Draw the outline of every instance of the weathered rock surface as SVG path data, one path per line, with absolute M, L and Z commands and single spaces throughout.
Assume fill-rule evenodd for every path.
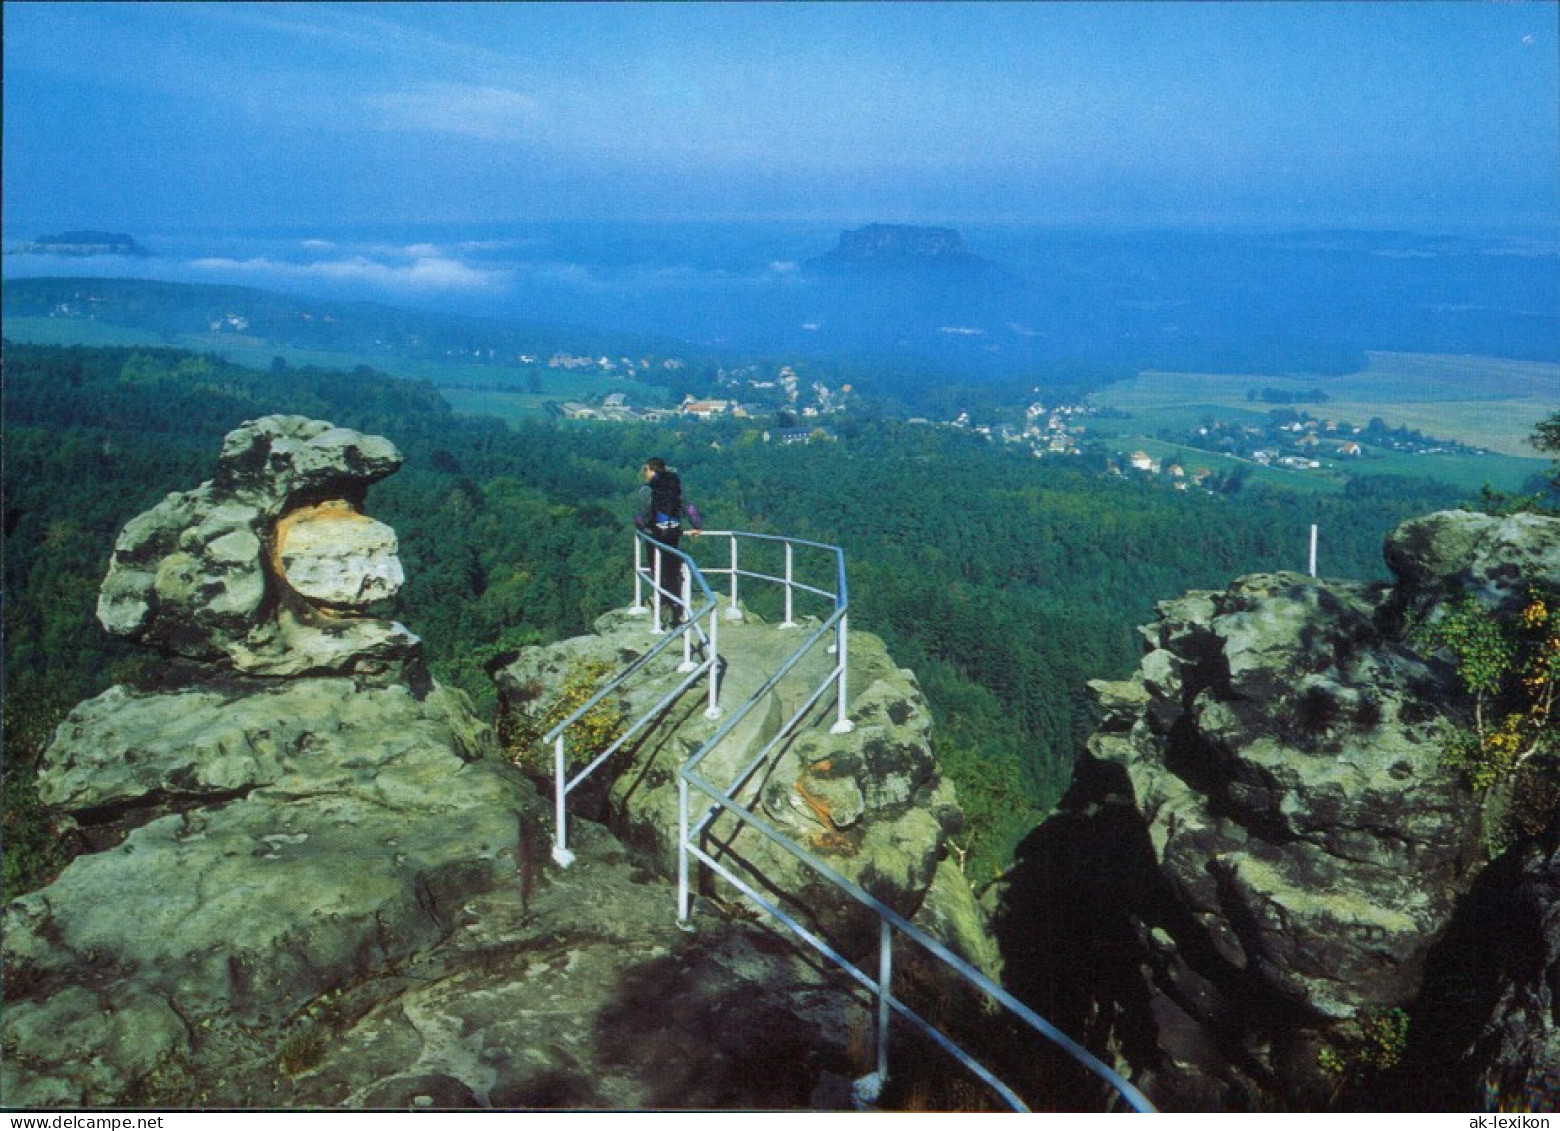
M 1498 1097 L 1530 1097 L 1533 1111 L 1560 1109 L 1560 963 L 1560 849 L 1541 850 L 1533 847 L 1514 859 L 1509 883 L 1497 886 L 1495 894 L 1508 908 L 1508 916 L 1493 941 L 1501 952 L 1494 966 L 1503 976 L 1494 980 L 1495 1000 L 1470 1051 L 1463 1059 L 1479 1068 L 1479 1083 L 1487 1095 Z
M 99 603 L 104 626 L 163 651 L 165 669 L 79 705 L 58 728 L 40 771 L 39 792 L 85 848 L 51 884 L 4 907 L 5 1010 L 0 1016 L 0 1101 L 8 1107 L 337 1107 L 838 1108 L 850 1104 L 849 1080 L 873 1068 L 870 1013 L 854 985 L 757 922 L 702 905 L 689 932 L 677 926 L 675 891 L 602 827 L 575 815 L 571 840 L 580 858 L 565 872 L 549 860 L 550 814 L 462 694 L 441 688 L 424 671 L 417 638 L 370 615 L 401 582 L 393 532 L 360 513 L 364 488 L 399 462 L 389 443 L 302 419 L 268 417 L 230 435 L 217 477 L 131 521 L 121 538 Z M 924 723 L 874 687 L 893 670 L 880 646 L 865 660 L 859 749 L 839 751 L 861 765 L 819 793 L 858 799 L 829 809 L 886 841 L 874 854 L 899 876 L 885 894 L 988 962 L 990 943 L 962 877 L 936 860 L 941 823 L 909 810 L 932 799 L 956 814 L 924 747 Z M 656 728 L 632 779 L 620 775 L 596 800 L 639 840 L 665 848 L 667 796 L 653 752 L 696 744 L 713 726 L 696 691 L 673 709 L 697 721 Z M 618 638 L 590 638 L 575 650 L 619 665 L 645 646 L 644 623 L 615 614 Z M 575 660 L 565 648 L 533 671 L 538 695 Z M 772 730 L 788 690 L 747 726 Z M 922 743 L 897 761 L 884 750 Z
M 276 556 L 285 579 L 293 590 L 317 604 L 339 610 L 358 610 L 394 596 L 405 580 L 398 556 L 398 543 L 393 529 L 341 504 L 325 504 L 288 514 L 278 523 Z
M 1447 594 L 1471 593 L 1494 612 L 1510 612 L 1524 597 L 1528 587 L 1536 585 L 1560 589 L 1560 535 L 1552 518 L 1530 513 L 1496 516 L 1464 511 L 1443 511 L 1404 522 L 1388 539 L 1385 552 L 1388 564 L 1399 579 L 1397 603 L 1422 614 Z
M 322 651 L 278 628 L 278 615 L 310 616 L 306 599 L 284 608 L 266 552 L 275 527 L 314 495 L 347 498 L 398 462 L 387 442 L 297 418 L 266 418 L 230 435 L 217 479 L 131 521 L 104 589 L 105 622 L 173 652 L 179 661 L 145 688 L 116 687 L 77 707 L 58 729 L 40 767 L 39 796 L 73 822 L 87 847 L 50 886 L 11 902 L 5 909 L 4 1099 L 16 1107 L 160 1102 L 175 1075 L 206 1082 L 241 1069 L 229 1063 L 236 1042 L 262 1061 L 272 1038 L 317 1002 L 436 947 L 457 928 L 461 909 L 471 898 L 514 887 L 539 804 L 530 783 L 497 756 L 491 728 L 476 718 L 463 695 L 439 688 L 422 673 L 413 636 L 362 617 L 370 634 L 400 638 L 398 665 L 379 664 L 364 635 L 319 628 L 337 641 Z M 266 678 L 236 673 L 268 630 L 286 645 L 272 652 Z M 277 678 L 284 670 L 340 669 L 336 677 Z M 343 502 L 332 511 L 354 527 L 371 524 Z M 381 536 L 379 556 L 361 560 L 366 575 L 388 564 Z
M 327 1038 L 291 1044 L 288 1073 L 275 1073 L 250 1103 L 284 1095 L 286 1104 L 335 1107 L 558 1107 L 605 1109 L 846 1107 L 849 1079 L 870 1069 L 869 1010 L 837 975 L 807 963 L 796 949 L 759 925 L 703 914 L 693 934 L 676 927 L 674 892 L 644 871 L 610 835 L 591 822 L 575 825 L 579 860 L 566 871 L 548 868 L 529 889 L 518 884 L 466 904 L 450 941 L 339 1006 Z
M 850 733 L 831 733 L 828 716 L 785 743 L 769 770 L 736 791 L 776 830 L 906 917 L 923 912 L 953 948 L 994 971 L 996 957 L 986 925 L 961 875 L 951 870 L 927 907 L 948 835 L 961 827 L 962 817 L 952 783 L 939 773 L 929 742 L 930 716 L 912 672 L 895 667 L 878 637 L 853 631 L 849 639 Z M 598 773 L 599 783 L 580 788 L 570 803 L 652 854 L 668 877 L 677 874 L 678 771 L 728 720 L 706 718 L 707 693 L 702 682 L 673 703 L 647 739 L 633 741 Z M 721 820 L 710 837 L 726 863 L 792 913 L 821 928 L 848 952 L 860 953 L 876 944 L 877 918 L 790 853 L 755 832 Z M 646 653 L 656 642 L 645 619 L 614 612 L 600 619 L 593 635 L 528 650 L 498 674 L 502 718 L 513 724 L 545 713 L 554 690 L 585 665 L 605 661 L 614 670 Z M 704 779 L 723 788 L 732 785 L 827 673 L 833 661 L 820 646 L 711 751 L 698 770 Z M 748 613 L 742 621 L 722 623 L 718 642 L 724 662 L 719 701 L 727 711 L 741 705 L 781 664 L 813 625 L 781 630 Z M 663 655 L 621 694 L 624 718 L 636 718 L 677 688 L 680 650 Z M 715 889 L 735 896 L 723 880 Z M 550 760 L 536 764 L 550 774 Z
M 1517 888 L 1484 872 L 1488 857 L 1482 801 L 1440 764 L 1447 718 L 1464 696 L 1446 660 L 1418 653 L 1403 629 L 1404 615 L 1434 621 L 1440 602 L 1466 593 L 1507 612 L 1532 584 L 1560 581 L 1560 521 L 1530 515 L 1506 520 L 1451 511 L 1406 523 L 1388 540 L 1388 560 L 1399 580 L 1393 589 L 1274 574 L 1242 578 L 1225 591 L 1195 593 L 1160 605 L 1160 621 L 1143 629 L 1150 648 L 1132 680 L 1094 685 L 1105 715 L 1061 809 L 1024 845 L 1000 932 L 1015 980 L 1053 1018 L 1112 1050 L 1161 1107 L 1190 1109 L 1321 1107 L 1370 1085 L 1374 1102 L 1413 1107 L 1425 1101 L 1424 1078 L 1474 1078 L 1476 1056 L 1445 1034 L 1477 1035 L 1467 1017 L 1451 1019 L 1439 984 L 1452 953 L 1469 954 L 1469 907 L 1503 906 Z M 1554 971 L 1552 954 L 1529 963 L 1524 989 L 1489 993 L 1486 1043 L 1500 1047 L 1501 1103 L 1535 1103 L 1557 1031 L 1539 967 Z M 1540 938 L 1557 915 L 1550 903 L 1528 916 Z M 1523 879 L 1530 902 L 1545 885 L 1537 871 Z M 1454 1105 L 1484 1101 L 1467 1085 Z M 1394 1047 L 1369 1063 L 1372 1043 Z M 1408 1035 L 1382 1036 L 1406 1018 Z
M 126 525 L 118 540 L 98 602 L 99 620 L 109 632 L 202 664 L 255 676 L 352 675 L 400 679 L 404 665 L 418 663 L 419 641 L 402 626 L 360 615 L 372 601 L 392 595 L 402 581 L 393 532 L 358 513 L 368 486 L 399 468 L 401 457 L 390 442 L 301 417 L 271 416 L 247 423 L 226 437 L 215 477 L 195 490 L 176 493 Z M 277 559 L 293 543 L 289 561 Z

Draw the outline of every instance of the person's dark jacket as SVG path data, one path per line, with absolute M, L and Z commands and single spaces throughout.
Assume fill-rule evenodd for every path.
M 638 522 L 641 528 L 653 533 L 658 532 L 680 531 L 685 517 L 696 530 L 702 526 L 698 510 L 685 499 L 680 479 L 674 471 L 668 470 L 654 475 L 642 491 L 645 509 Z

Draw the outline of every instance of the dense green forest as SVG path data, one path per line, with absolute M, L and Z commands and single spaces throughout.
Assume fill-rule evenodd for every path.
M 24 820 L 32 763 L 61 713 L 144 663 L 136 650 L 107 638 L 95 621 L 95 597 L 118 529 L 169 491 L 191 488 L 211 475 L 222 436 L 242 421 L 273 412 L 301 413 L 391 438 L 407 458 L 403 469 L 370 492 L 369 511 L 398 530 L 408 579 L 393 614 L 425 639 L 435 673 L 493 711 L 489 666 L 521 646 L 586 631 L 600 612 L 629 603 L 630 521 L 642 459 L 658 453 L 677 465 L 712 527 L 787 533 L 846 547 L 854 626 L 883 635 L 898 663 L 916 670 L 938 720 L 935 743 L 970 815 L 968 868 L 977 883 L 991 877 L 1062 790 L 1094 717 L 1085 681 L 1126 676 L 1142 650 L 1134 626 L 1151 619 L 1155 601 L 1261 569 L 1304 569 L 1309 523 L 1320 524 L 1322 573 L 1364 579 L 1383 578 L 1382 537 L 1405 517 L 1462 501 L 1446 487 L 1412 479 L 1357 478 L 1344 493 L 1305 497 L 1248 486 L 1223 495 L 1173 491 L 1157 483 L 1110 476 L 1088 457 L 1038 461 L 1020 457 L 975 435 L 881 419 L 848 418 L 832 441 L 792 447 L 764 442 L 761 421 L 670 426 L 539 423 L 518 428 L 452 413 L 433 386 L 360 368 L 349 373 L 277 366 L 266 372 L 177 351 L 6 345 L 4 355 L 5 709 L 7 842 L 48 837 L 47 829 Z

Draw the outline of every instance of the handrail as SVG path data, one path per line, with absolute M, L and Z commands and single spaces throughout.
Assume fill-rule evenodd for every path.
M 736 610 L 739 577 L 785 584 L 786 616 L 783 627 L 794 626 L 793 589 L 833 599 L 835 609 L 679 769 L 679 840 L 678 923 L 687 924 L 691 908 L 690 859 L 704 863 L 877 997 L 877 1071 L 857 1082 L 857 1094 L 864 1100 L 875 1099 L 887 1078 L 890 1015 L 898 1015 L 924 1033 L 984 1082 L 1014 1110 L 1029 1110 L 1020 1097 L 957 1043 L 892 993 L 892 945 L 896 930 L 1116 1090 L 1134 1111 L 1154 1111 L 1152 1104 L 1133 1085 L 983 973 L 841 873 L 769 825 L 736 798 L 838 678 L 836 733 L 851 729 L 845 713 L 848 597 L 843 552 L 839 547 L 770 535 L 718 532 L 732 540 L 731 566 L 707 572 L 730 575 L 730 611 Z M 759 833 L 877 915 L 879 923 L 879 973 L 875 980 L 699 844 L 722 813 Z M 704 762 L 722 741 L 831 629 L 837 633 L 838 664 L 756 755 L 734 775 L 727 789 L 717 787 L 699 772 Z M 797 544 L 833 552 L 836 560 L 836 591 L 832 593 L 795 581 L 792 550 Z M 785 577 L 777 577 L 739 568 L 738 538 L 785 543 Z M 697 789 L 713 802 L 695 821 L 691 819 L 689 788 Z
M 635 539 L 636 602 L 631 612 L 647 611 L 639 603 L 642 545 L 651 546 L 652 586 L 655 599 L 655 632 L 660 634 L 660 607 L 662 595 L 678 604 L 687 614 L 682 624 L 610 679 L 580 706 L 546 733 L 541 740 L 553 746 L 555 823 L 552 857 L 561 867 L 568 867 L 576 858 L 567 845 L 567 796 L 627 742 L 703 676 L 708 673 L 708 719 L 719 718 L 718 691 L 719 667 L 717 601 L 693 559 L 681 550 L 657 542 L 638 530 Z M 686 676 L 651 709 L 632 721 L 620 736 L 570 779 L 568 774 L 565 735 L 569 728 L 680 639 L 683 645 L 683 660 L 678 669 Z M 683 562 L 683 593 L 670 595 L 659 585 L 661 552 L 673 554 Z M 701 663 L 693 662 L 693 636 L 697 634 L 705 654 Z M 697 610 L 691 609 L 691 590 L 696 581 L 704 600 Z M 708 620 L 708 631 L 700 625 Z
M 973 1073 L 1015 1110 L 1028 1110 L 1020 1097 L 988 1068 L 892 992 L 893 941 L 896 933 L 912 942 L 1116 1090 L 1133 1111 L 1154 1111 L 1146 1097 L 1115 1071 L 960 956 L 854 882 L 771 826 L 738 799 L 757 773 L 833 687 L 836 701 L 835 733 L 846 733 L 854 727 L 847 715 L 848 635 L 848 593 L 843 550 L 837 546 L 774 535 L 737 531 L 705 531 L 700 542 L 724 538 L 730 543 L 729 565 L 700 567 L 686 552 L 659 544 L 640 531 L 635 538 L 633 613 L 653 612 L 657 634 L 663 597 L 689 613 L 683 624 L 630 664 L 544 738 L 554 743 L 557 823 L 553 858 L 566 867 L 575 857 L 566 847 L 566 795 L 707 673 L 709 677 L 709 719 L 723 717 L 718 702 L 718 603 L 705 575 L 729 578 L 726 619 L 741 620 L 740 585 L 743 579 L 784 586 L 785 617 L 781 629 L 795 628 L 795 594 L 823 597 L 833 608 L 743 703 L 725 717 L 707 741 L 678 769 L 679 831 L 678 922 L 687 925 L 691 909 L 690 860 L 702 862 L 830 960 L 877 998 L 877 1070 L 855 1083 L 859 1099 L 875 1100 L 888 1077 L 888 1038 L 891 1018 L 896 1015 L 921 1031 Z M 728 814 L 807 866 L 878 917 L 879 927 L 878 973 L 874 978 L 700 845 L 716 819 Z M 683 679 L 571 780 L 566 779 L 564 731 L 680 638 L 684 644 Z M 699 773 L 707 757 L 797 665 L 832 632 L 835 664 L 765 745 L 722 789 Z M 797 580 L 793 552 L 799 547 L 827 552 L 834 557 L 834 591 Z M 743 567 L 740 548 L 746 542 L 778 543 L 784 546 L 783 577 Z M 660 586 L 660 553 L 673 553 L 683 562 L 683 593 L 670 594 Z M 690 789 L 696 789 L 709 800 L 695 822 L 690 815 Z M 701 664 L 691 661 L 695 633 L 708 651 Z M 694 583 L 704 599 L 696 611 L 690 603 Z M 649 584 L 652 607 L 643 605 L 644 584 Z M 647 545 L 652 555 L 648 568 L 643 557 Z
M 860 1091 L 881 1086 L 887 1075 L 887 1009 L 892 1009 L 938 1043 L 997 1092 L 1014 1110 L 1027 1111 L 1027 1106 L 988 1069 L 891 992 L 893 930 L 916 943 L 1111 1086 L 1139 1113 L 1155 1110 L 1141 1092 L 1087 1050 L 964 959 L 824 861 L 804 849 L 686 765 L 680 773 L 683 783 L 697 787 L 715 803 L 699 825 L 703 830 L 720 811 L 728 812 L 878 915 L 880 924 L 879 977 L 875 980 L 716 859 L 693 843 L 684 844 L 688 851 L 716 871 L 879 997 L 881 1011 L 878 1046 L 879 1070 Z

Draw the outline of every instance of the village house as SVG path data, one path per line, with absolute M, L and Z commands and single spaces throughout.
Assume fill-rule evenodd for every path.
M 680 411 L 685 415 L 695 416 L 701 419 L 710 419 L 714 417 L 724 415 L 730 411 L 733 402 L 726 400 L 696 400 L 690 399 L 683 402 Z

